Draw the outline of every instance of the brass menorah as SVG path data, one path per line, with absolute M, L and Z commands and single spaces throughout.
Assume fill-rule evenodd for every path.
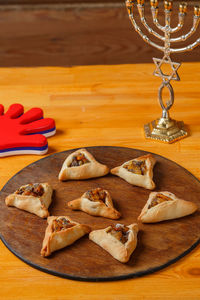
M 177 72 L 181 64 L 171 60 L 170 55 L 172 53 L 178 53 L 188 51 L 190 51 L 200 44 L 200 37 L 193 43 L 181 48 L 171 48 L 171 43 L 175 43 L 185 41 L 190 37 L 191 37 L 198 27 L 200 19 L 200 6 L 194 6 L 193 26 L 188 33 L 172 39 L 170 35 L 177 32 L 184 27 L 184 22 L 187 11 L 187 3 L 183 3 L 179 4 L 178 25 L 172 29 L 171 24 L 171 18 L 173 1 L 164 1 L 165 26 L 162 26 L 158 20 L 158 14 L 159 10 L 158 5 L 158 0 L 150 0 L 153 23 L 158 29 L 164 33 L 163 36 L 149 26 L 145 18 L 145 9 L 144 0 L 137 0 L 137 2 L 132 0 L 126 0 L 126 5 L 130 19 L 135 29 L 143 39 L 146 42 L 152 46 L 160 50 L 164 53 L 164 57 L 161 59 L 157 58 L 153 58 L 156 68 L 153 74 L 160 77 L 162 80 L 158 94 L 159 101 L 162 109 L 162 117 L 149 123 L 144 125 L 145 137 L 164 142 L 171 143 L 187 136 L 188 134 L 182 121 L 176 121 L 170 118 L 169 111 L 174 102 L 174 92 L 170 82 L 172 80 L 180 81 L 180 78 Z M 141 22 L 150 34 L 154 35 L 155 37 L 164 42 L 164 46 L 161 46 L 150 40 L 150 38 L 144 34 L 136 22 L 134 15 L 134 7 L 136 3 Z M 170 99 L 164 103 L 163 96 L 163 89 L 168 88 Z M 171 65 L 171 72 L 165 73 L 162 69 L 166 65 Z

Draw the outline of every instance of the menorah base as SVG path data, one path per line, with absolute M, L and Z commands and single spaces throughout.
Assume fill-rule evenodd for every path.
M 176 121 L 171 119 L 165 118 L 162 118 L 155 120 L 150 123 L 144 125 L 145 137 L 151 139 L 166 143 L 172 143 L 176 141 L 186 137 L 188 134 L 184 127 L 184 123 L 181 121 Z

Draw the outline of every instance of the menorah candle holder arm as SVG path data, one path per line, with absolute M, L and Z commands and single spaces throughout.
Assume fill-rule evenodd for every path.
M 157 27 L 158 29 L 164 32 L 165 32 L 165 26 L 160 25 L 160 24 L 157 17 L 158 15 L 158 7 L 156 6 L 151 6 L 151 10 L 152 14 L 153 22 Z
M 172 5 L 172 1 L 164 1 L 164 5 L 165 21 L 165 34 L 168 34 L 169 36 L 171 29 L 170 25 L 171 21 Z
M 160 35 L 160 34 L 153 30 L 148 24 L 145 18 L 144 13 L 144 4 L 137 4 L 138 12 L 139 12 L 141 21 L 144 26 L 149 32 L 149 33 L 154 35 L 155 36 L 159 39 L 163 41 L 165 41 L 165 37 Z
M 193 25 L 190 31 L 186 34 L 176 38 L 171 38 L 170 41 L 171 43 L 175 42 L 179 42 L 184 41 L 186 40 L 194 34 L 197 29 L 198 26 L 200 21 L 200 17 L 198 16 L 194 16 L 193 23 Z
M 152 46 L 158 49 L 159 50 L 164 51 L 164 47 L 161 46 L 157 44 L 152 41 L 145 35 L 137 24 L 133 16 L 133 14 L 129 14 L 129 19 L 130 17 L 131 22 L 135 29 L 143 39 L 146 42 Z
M 175 33 L 182 29 L 184 24 L 185 16 L 185 14 L 179 14 L 179 20 L 178 24 L 175 28 L 171 28 L 170 33 Z
M 170 53 L 179 53 L 193 50 L 195 48 L 199 45 L 200 45 L 200 38 L 198 38 L 195 42 L 187 46 L 182 48 L 178 48 L 176 49 L 170 48 Z
M 187 4 L 185 3 L 181 3 L 179 6 L 179 12 L 178 16 L 179 20 L 178 24 L 175 28 L 171 28 L 170 33 L 174 33 L 179 31 L 181 28 L 182 30 L 182 28 L 184 24 L 185 18 L 187 11 Z

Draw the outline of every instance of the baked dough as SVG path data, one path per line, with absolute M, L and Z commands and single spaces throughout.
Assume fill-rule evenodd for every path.
M 154 192 L 150 193 L 149 198 L 140 215 L 138 218 L 141 222 L 146 223 L 150 223 L 161 222 L 159 221 L 174 219 L 189 215 L 195 212 L 198 208 L 196 204 L 192 202 L 183 200 L 178 198 L 173 194 L 169 192 L 165 191 L 166 192 Z
M 151 190 L 155 188 L 155 184 L 152 179 L 153 177 L 153 168 L 156 161 L 153 155 L 149 154 L 148 155 L 142 156 L 131 160 L 124 163 L 120 166 L 111 169 L 111 173 L 118 176 L 122 178 L 130 184 L 146 188 Z
M 5 200 L 6 205 L 9 206 L 13 206 L 37 215 L 38 216 L 42 218 L 45 218 L 49 216 L 48 208 L 51 203 L 52 199 L 52 193 L 53 191 L 51 186 L 47 183 L 35 183 L 33 184 L 29 184 L 22 186 L 16 191 L 12 194 L 8 195 Z
M 123 263 L 126 263 L 135 249 L 137 244 L 137 240 L 138 226 L 137 224 L 132 224 L 128 226 L 126 226 L 122 224 L 115 224 L 117 225 L 112 225 L 104 229 L 97 230 L 93 231 L 89 234 L 89 239 L 91 240 L 100 246 L 105 250 L 110 253 L 113 257 Z
M 85 149 L 79 149 L 68 156 L 64 162 L 58 177 L 60 181 L 71 180 L 78 180 L 91 178 L 96 177 L 100 177 L 105 175 L 110 172 L 109 171 L 108 167 L 96 161 L 94 157 Z
M 47 221 L 48 225 L 46 229 L 42 247 L 41 252 L 41 256 L 45 257 L 49 256 L 51 253 L 55 251 L 63 248 L 69 245 L 70 245 L 83 236 L 91 231 L 90 227 L 86 225 L 80 224 L 76 222 L 71 220 L 72 219 L 67 216 L 50 216 L 52 217 L 48 217 Z
M 115 209 L 114 210 L 112 199 L 108 191 L 105 190 L 101 188 L 97 188 L 86 192 L 79 198 L 68 202 L 68 207 L 74 210 L 81 210 L 91 215 L 96 216 L 100 216 L 112 219 L 116 219 L 120 218 L 121 214 Z

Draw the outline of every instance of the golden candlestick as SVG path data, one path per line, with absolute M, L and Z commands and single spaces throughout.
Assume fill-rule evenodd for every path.
M 172 53 L 178 53 L 192 50 L 200 44 L 200 37 L 194 43 L 182 48 L 171 48 L 171 44 L 187 40 L 197 29 L 200 19 L 200 7 L 195 5 L 194 10 L 193 25 L 188 33 L 178 37 L 171 38 L 172 34 L 179 31 L 183 27 L 188 5 L 184 2 L 179 4 L 179 12 L 178 16 L 179 20 L 177 27 L 171 28 L 171 17 L 173 1 L 165 0 L 164 2 L 165 24 L 163 27 L 157 19 L 159 10 L 158 5 L 158 0 L 150 0 L 152 16 L 154 25 L 161 31 L 163 32 L 163 36 L 151 28 L 148 24 L 145 18 L 145 0 L 137 0 L 137 2 L 132 0 L 127 0 L 126 5 L 130 19 L 135 29 L 143 39 L 146 42 L 157 49 L 161 50 L 164 54 L 163 59 L 153 58 L 156 68 L 153 75 L 161 77 L 162 81 L 158 94 L 159 101 L 162 109 L 162 117 L 144 125 L 145 134 L 146 138 L 157 140 L 168 143 L 174 142 L 187 136 L 188 134 L 184 127 L 184 122 L 172 120 L 169 115 L 169 111 L 174 102 L 174 91 L 169 81 L 175 80 L 179 81 L 180 79 L 177 71 L 181 64 L 171 60 L 170 55 Z M 161 46 L 150 40 L 150 38 L 144 34 L 134 19 L 134 6 L 136 3 L 139 14 L 142 23 L 148 32 L 164 42 L 164 46 Z M 163 89 L 168 89 L 170 95 L 170 99 L 164 103 L 163 96 Z M 166 74 L 163 70 L 163 65 L 170 65 L 172 70 Z

